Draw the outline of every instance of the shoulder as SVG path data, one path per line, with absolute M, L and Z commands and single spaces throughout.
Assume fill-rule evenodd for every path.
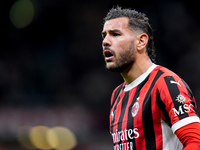
M 171 76 L 178 77 L 178 75 L 172 71 L 165 67 L 161 66 L 157 66 L 155 69 L 155 71 L 160 72 L 162 72 L 162 76 L 161 77 Z
M 161 66 L 159 66 L 155 68 L 155 72 L 156 70 L 157 74 L 160 74 L 159 78 L 157 80 L 156 85 L 162 87 L 164 83 L 165 84 L 170 84 L 177 83 L 181 80 L 182 80 L 177 74 L 170 70 L 165 67 Z
M 122 83 L 116 87 L 113 91 L 112 94 L 115 95 L 113 94 L 118 95 L 122 88 L 123 89 L 125 87 L 125 83 Z
M 112 106 L 120 93 L 120 91 L 124 88 L 125 84 L 126 83 L 123 83 L 121 84 L 114 89 L 112 93 L 111 100 L 111 104 Z

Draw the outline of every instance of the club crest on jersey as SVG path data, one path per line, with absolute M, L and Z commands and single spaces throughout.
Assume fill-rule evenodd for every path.
M 139 110 L 139 105 L 140 105 L 138 101 L 137 101 L 133 104 L 131 112 L 133 118 L 134 117 L 137 115 L 137 114 Z

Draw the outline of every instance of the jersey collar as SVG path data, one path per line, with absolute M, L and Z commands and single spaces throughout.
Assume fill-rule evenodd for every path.
M 145 79 L 157 66 L 158 65 L 154 64 L 150 67 L 149 67 L 147 71 L 141 75 L 136 79 L 134 81 L 127 85 L 126 83 L 124 90 L 124 91 L 128 91 L 135 87 L 145 80 Z

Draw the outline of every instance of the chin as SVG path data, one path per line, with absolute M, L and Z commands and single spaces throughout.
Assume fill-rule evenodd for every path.
M 106 63 L 106 69 L 109 71 L 121 73 L 125 71 L 123 70 L 125 70 L 129 67 L 131 67 L 129 66 L 133 63 L 127 63 L 123 64 L 119 65 L 121 64 L 116 64 Z
M 121 72 L 121 68 L 114 66 L 110 66 L 106 65 L 106 70 L 113 72 Z

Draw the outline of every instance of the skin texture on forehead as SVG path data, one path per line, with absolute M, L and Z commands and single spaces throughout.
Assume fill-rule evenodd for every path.
M 133 32 L 128 26 L 129 21 L 128 18 L 124 17 L 118 17 L 120 18 L 110 19 L 112 20 L 107 20 L 104 25 L 103 32 L 105 32 L 105 30 L 117 30 L 124 31 L 128 33 L 127 35 L 131 37 L 130 38 L 134 39 L 134 35 Z
M 119 18 L 117 18 L 115 19 L 119 20 L 114 23 L 116 24 L 115 25 L 119 26 L 120 30 L 122 27 L 125 23 L 122 21 L 117 19 Z M 113 24 L 110 22 L 111 20 L 107 21 L 106 21 L 104 25 L 104 26 L 108 26 Z M 113 19 L 112 20 L 113 22 Z

